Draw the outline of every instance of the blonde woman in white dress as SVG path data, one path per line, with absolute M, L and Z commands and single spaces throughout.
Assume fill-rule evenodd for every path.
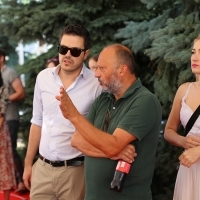
M 173 200 L 200 200 L 200 194 L 199 190 L 200 186 L 200 117 L 198 117 L 192 128 L 189 132 L 186 137 L 179 135 L 177 131 L 180 123 L 185 127 L 188 121 L 196 109 L 200 104 L 200 36 L 194 40 L 191 57 L 191 71 L 195 74 L 196 78 L 196 82 L 186 83 L 182 84 L 178 89 L 174 99 L 173 105 L 165 129 L 164 136 L 167 141 L 176 146 L 184 148 L 186 150 L 179 156 L 180 166 L 177 176 L 174 192 Z

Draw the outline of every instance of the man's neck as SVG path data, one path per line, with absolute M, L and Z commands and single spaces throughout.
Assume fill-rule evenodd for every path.
M 123 82 L 123 86 L 120 91 L 116 94 L 114 94 L 116 101 L 123 96 L 126 91 L 127 91 L 129 87 L 137 81 L 137 79 L 134 75 L 134 77 L 126 78 L 124 84 Z
M 78 68 L 80 69 L 73 72 L 69 72 L 63 71 L 61 68 L 59 71 L 59 73 L 58 73 L 61 80 L 65 88 L 65 89 L 69 87 L 76 79 L 80 74 L 80 73 L 82 69 L 83 68 Z

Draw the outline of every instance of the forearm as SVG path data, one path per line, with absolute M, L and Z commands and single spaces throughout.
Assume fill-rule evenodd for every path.
M 185 147 L 184 146 L 185 137 L 178 134 L 178 133 L 171 129 L 165 129 L 164 136 L 165 139 L 170 143 L 175 146 L 181 147 Z
M 84 138 L 80 133 L 76 132 L 75 132 L 72 137 L 71 143 L 72 147 L 73 147 L 79 150 L 80 151 L 84 154 L 88 156 L 95 157 L 105 157 L 103 158 L 107 157 L 103 152 L 96 148 L 92 145 L 86 140 Z
M 24 99 L 25 96 L 24 93 L 14 93 L 10 95 L 8 99 L 8 100 L 12 102 L 17 101 Z
M 70 120 L 85 140 L 97 149 L 98 149 L 103 152 L 106 156 L 107 157 L 112 157 L 118 154 L 122 149 L 119 149 L 120 144 L 119 146 L 118 142 L 119 142 L 114 135 L 111 135 L 100 130 L 93 126 L 88 120 L 84 118 L 81 114 L 77 113 L 76 117 L 72 117 L 74 118 Z
M 28 166 L 32 166 L 33 162 L 33 161 L 38 150 L 41 136 L 41 127 L 37 126 L 33 124 L 32 123 L 30 130 L 29 138 L 28 147 L 25 159 L 25 167 Z
M 87 141 L 83 138 L 83 137 L 79 132 L 75 132 L 73 135 L 71 142 L 71 145 L 75 148 L 76 148 L 85 154 L 85 155 L 93 157 L 110 158 L 107 156 L 101 151 L 93 146 Z M 122 159 L 125 161 L 130 163 L 134 161 L 135 156 L 137 156 L 136 151 L 135 153 L 135 148 L 133 145 L 129 144 L 117 155 L 115 157 L 111 157 L 110 159 L 115 160 Z

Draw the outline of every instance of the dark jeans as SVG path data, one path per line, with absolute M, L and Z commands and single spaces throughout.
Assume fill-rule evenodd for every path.
M 16 147 L 17 149 L 17 142 L 19 126 L 19 121 L 15 120 L 9 120 L 8 122 L 7 120 L 7 125 L 8 125 L 11 138 L 12 148 L 14 161 L 16 177 L 17 183 L 24 181 L 22 179 L 24 167 L 23 166 L 22 160 L 18 153 Z

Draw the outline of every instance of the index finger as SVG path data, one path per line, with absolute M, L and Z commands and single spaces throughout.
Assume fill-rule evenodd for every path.
M 60 93 L 66 92 L 65 91 L 65 90 L 63 86 L 61 86 L 60 89 Z

